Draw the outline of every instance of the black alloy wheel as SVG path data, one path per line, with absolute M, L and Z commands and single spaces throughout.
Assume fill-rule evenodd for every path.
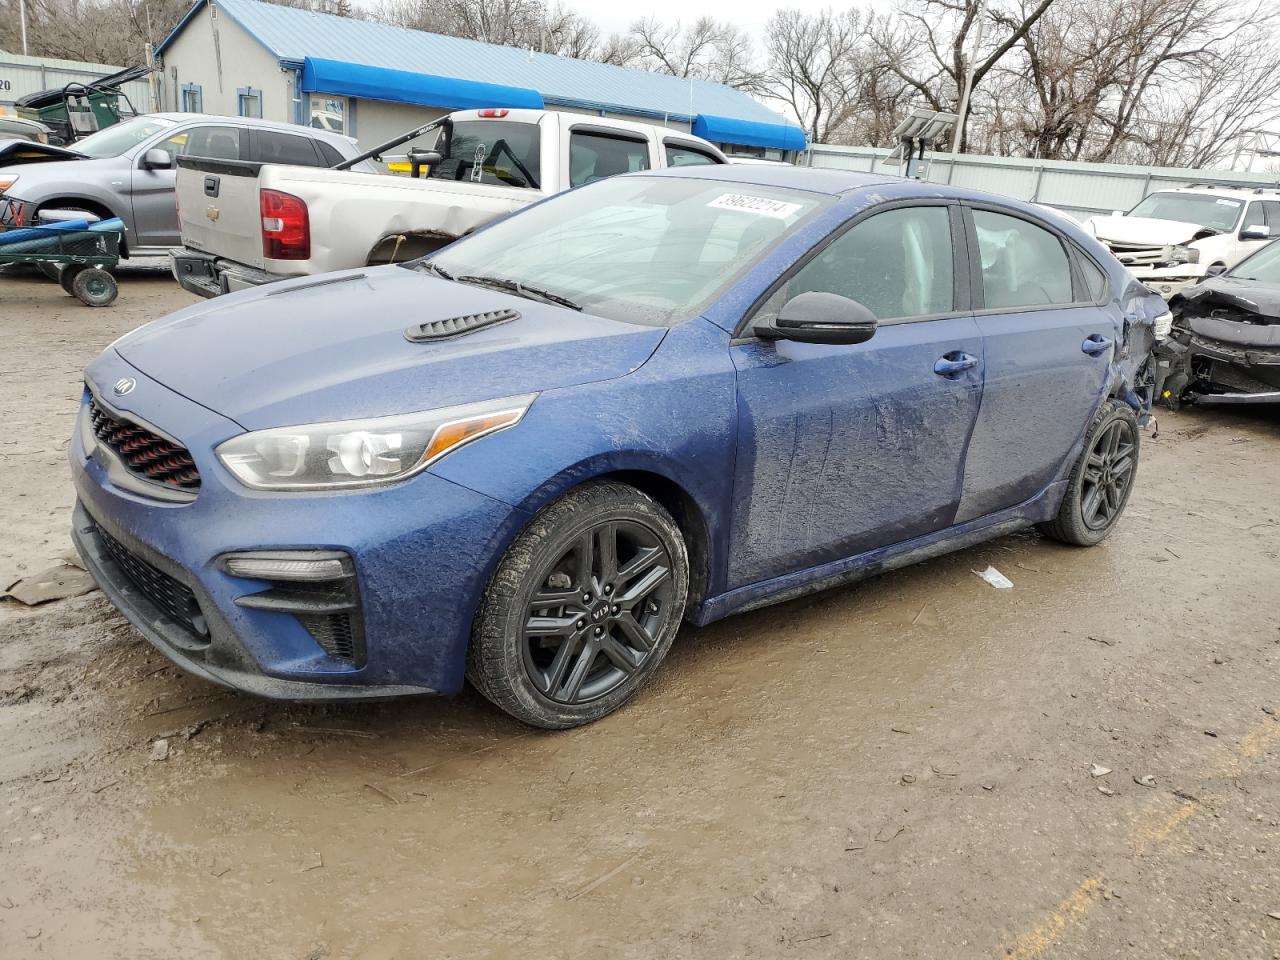
M 530 597 L 523 635 L 524 664 L 540 693 L 558 704 L 583 704 L 609 693 L 642 668 L 672 616 L 674 585 L 671 556 L 656 533 L 640 522 L 606 520 L 584 531 L 570 548 L 548 565 L 541 578 L 542 586 Z
M 1092 530 L 1105 530 L 1115 521 L 1128 499 L 1136 473 L 1137 447 L 1136 434 L 1130 421 L 1123 419 L 1114 419 L 1093 439 L 1084 465 L 1081 510 L 1082 518 L 1086 526 Z

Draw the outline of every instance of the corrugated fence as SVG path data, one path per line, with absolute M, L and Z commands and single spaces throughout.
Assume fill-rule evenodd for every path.
M 1251 188 L 1280 188 L 1280 173 L 1247 173 L 1216 170 L 1212 171 L 984 156 L 963 154 L 952 161 L 949 154 L 932 153 L 928 181 L 968 187 L 1056 207 L 1080 218 L 1129 209 L 1154 190 L 1196 184 Z M 820 145 L 813 145 L 801 162 L 816 167 L 893 174 L 904 172 L 897 165 L 883 162 L 889 149 Z
M 0 105 L 10 106 L 21 97 L 47 89 L 59 88 L 71 82 L 82 83 L 121 71 L 124 67 L 79 62 L 52 58 L 40 58 L 0 52 Z M 139 113 L 151 112 L 151 105 L 147 82 L 140 80 L 125 85 L 124 89 Z

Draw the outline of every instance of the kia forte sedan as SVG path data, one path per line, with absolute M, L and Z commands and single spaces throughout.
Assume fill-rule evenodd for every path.
M 457 692 L 467 678 L 493 703 L 528 724 L 564 729 L 620 708 L 658 668 L 685 620 L 699 624 L 953 550 L 1030 525 L 1066 544 L 1095 545 L 1114 528 L 1134 487 L 1141 421 L 1149 411 L 1152 322 L 1166 307 L 1077 226 L 1041 208 L 950 187 L 851 173 L 762 166 L 716 166 L 620 176 L 555 197 L 415 262 L 301 279 L 200 303 L 122 337 L 89 367 L 71 459 L 78 499 L 73 538 L 102 590 L 156 647 L 194 674 L 259 695 L 310 700 Z

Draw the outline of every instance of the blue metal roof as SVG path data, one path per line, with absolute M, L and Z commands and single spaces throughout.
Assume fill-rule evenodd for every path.
M 351 19 L 251 0 L 198 0 L 155 52 L 160 56 L 191 19 L 207 2 L 213 2 L 285 66 L 301 69 L 306 58 L 431 76 L 538 92 L 548 107 L 564 106 L 691 123 L 700 115 L 776 128 L 772 138 L 756 130 L 756 140 L 720 139 L 725 142 L 772 146 L 794 143 L 801 130 L 745 93 L 718 83 L 694 80 L 401 28 L 380 22 Z M 394 101 L 390 87 L 397 76 L 368 74 L 364 81 L 382 85 L 381 92 L 356 95 Z

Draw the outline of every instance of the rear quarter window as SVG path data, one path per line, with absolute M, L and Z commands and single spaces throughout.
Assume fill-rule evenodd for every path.
M 321 161 L 315 145 L 315 141 L 308 137 L 267 130 L 250 130 L 250 159 L 256 162 L 306 166 L 319 166 Z

